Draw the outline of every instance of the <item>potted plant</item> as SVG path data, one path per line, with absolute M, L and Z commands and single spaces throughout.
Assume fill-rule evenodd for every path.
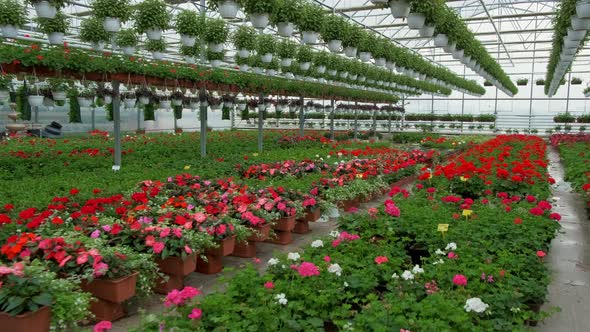
M 49 80 L 49 84 L 53 98 L 56 101 L 62 101 L 66 100 L 67 96 L 67 92 L 70 88 L 70 86 L 69 82 L 63 79 L 59 78 L 50 78 Z
M 254 28 L 244 25 L 240 25 L 238 29 L 233 33 L 232 40 L 234 45 L 238 52 L 238 56 L 242 58 L 246 58 L 250 56 L 250 51 L 254 50 L 256 46 L 257 34 Z
M 314 65 L 316 66 L 316 70 L 318 74 L 324 74 L 329 66 L 331 66 L 331 65 L 334 60 L 333 55 L 327 52 L 323 51 L 322 52 L 318 52 L 315 56 L 314 61 Z
M 227 19 L 235 19 L 237 15 L 238 11 L 240 7 L 239 0 L 207 0 L 207 3 L 212 10 L 217 10 L 222 18 Z
M 146 50 L 152 52 L 152 55 L 155 60 L 162 60 L 164 57 L 164 53 L 166 50 L 166 43 L 164 39 L 163 38 L 158 40 L 153 40 L 151 39 L 146 42 L 145 45 Z
M 209 49 L 213 52 L 222 52 L 224 49 L 224 45 L 228 38 L 229 34 L 229 30 L 225 23 L 225 21 L 221 19 L 210 19 L 212 18 L 206 20 L 206 27 L 204 35 L 204 39 L 208 44 Z
M 297 53 L 298 45 L 289 39 L 285 39 L 278 43 L 277 50 L 277 54 L 281 59 L 281 66 L 286 67 L 291 66 L 292 61 L 296 54 Z
M 255 0 L 243 0 L 243 4 L 244 10 L 248 15 L 254 28 L 260 29 L 264 29 L 269 23 L 269 16 L 276 6 L 277 3 L 276 0 L 269 0 L 265 1 Z
M 358 55 L 361 61 L 366 62 L 370 61 L 372 54 L 373 49 L 376 44 L 377 46 L 377 40 L 375 36 L 370 32 L 363 31 L 361 38 L 358 44 Z
M 363 32 L 361 27 L 348 23 L 343 30 L 342 35 L 342 39 L 344 50 L 345 55 L 352 58 L 356 56 L 358 49 L 358 45 L 362 37 Z
M 493 84 L 487 80 L 485 81 L 484 82 L 484 86 L 489 86 L 487 87 L 492 86 L 493 86 Z
M 331 14 L 325 16 L 322 23 L 321 31 L 320 31 L 322 39 L 326 42 L 329 50 L 334 53 L 340 53 L 342 48 L 343 41 L 343 37 L 347 24 L 345 19 L 339 15 Z
M 38 17 L 41 18 L 53 19 L 55 17 L 58 10 L 66 6 L 67 2 L 66 0 L 27 0 L 27 2 L 34 6 Z
M 94 90 L 89 88 L 85 88 L 78 92 L 78 95 L 77 100 L 80 107 L 86 108 L 91 107 L 94 102 L 94 99 L 96 94 Z
M 105 31 L 103 22 L 100 18 L 94 17 L 89 17 L 81 22 L 79 35 L 81 40 L 91 44 L 94 50 L 99 51 L 103 51 L 105 44 L 109 41 L 110 37 L 109 33 Z
M 543 79 L 540 79 L 536 80 L 536 85 L 539 86 L 544 86 L 545 84 L 545 80 Z
M 261 56 L 263 63 L 269 63 L 273 60 L 273 56 L 276 52 L 276 42 L 273 36 L 269 34 L 265 34 L 258 36 L 257 41 L 256 52 Z
M 36 84 L 32 84 L 32 90 L 29 86 L 28 91 L 26 91 L 27 95 L 27 100 L 31 107 L 38 107 L 42 105 L 43 105 L 44 96 L 39 89 Z
M 585 96 L 588 97 L 590 96 L 590 87 L 588 87 L 583 90 L 585 91 L 583 91 Z
M 319 36 L 319 32 L 321 31 L 323 23 L 324 11 L 320 6 L 309 2 L 305 2 L 301 7 L 300 12 L 301 13 L 296 23 L 298 27 L 302 34 L 303 43 L 308 44 L 316 44 Z
M 200 50 L 201 52 L 200 45 L 196 43 L 195 44 L 195 45 L 191 47 L 187 46 L 181 46 L 180 53 L 185 57 L 185 61 L 190 64 L 192 64 L 196 63 L 196 58 L 200 56 Z
M 270 16 L 270 22 L 277 27 L 278 34 L 283 37 L 291 37 L 294 31 L 294 23 L 297 22 L 301 14 L 301 0 L 276 0 L 276 4 Z
M 18 0 L 1 0 L 0 5 L 0 27 L 4 38 L 16 38 L 18 34 L 18 29 L 23 27 L 27 21 L 27 14 L 25 6 Z
M 135 27 L 139 33 L 146 33 L 150 40 L 160 40 L 162 35 L 162 31 L 168 29 L 170 24 L 170 15 L 167 9 L 166 3 L 162 0 L 146 0 L 137 4 L 136 7 L 137 11 L 135 17 Z
M 522 78 L 517 80 L 517 85 L 520 86 L 525 86 L 527 85 L 529 80 L 526 78 Z
M 138 42 L 138 37 L 136 33 L 133 29 L 122 29 L 118 34 L 116 40 L 118 47 L 120 47 L 125 55 L 132 55 L 135 53 Z
M 570 114 L 571 113 L 565 112 L 567 113 L 561 113 L 554 117 L 554 122 L 559 123 L 571 123 L 575 122 L 575 117 Z
M 296 58 L 300 65 L 301 70 L 305 70 L 304 71 L 309 69 L 313 60 L 313 52 L 311 47 L 309 46 L 301 46 L 298 51 Z
M 186 10 L 182 10 L 176 17 L 175 25 L 176 31 L 180 34 L 181 40 L 183 45 L 191 47 L 194 46 L 198 37 L 202 36 L 205 28 L 205 22 L 202 16 L 194 11 Z
M 96 104 L 98 107 L 102 107 L 102 106 L 111 104 L 112 102 L 113 91 L 109 88 L 104 85 L 104 83 L 99 83 L 97 88 L 96 89 Z
M 425 1 L 412 1 L 411 5 L 410 12 L 407 18 L 408 27 L 412 30 L 419 30 L 423 28 L 426 23 L 426 19 L 432 15 L 437 15 L 431 11 L 436 8 L 433 2 Z
M 121 29 L 121 24 L 126 22 L 131 18 L 132 12 L 132 8 L 128 0 L 94 0 L 92 6 L 95 17 L 100 19 L 106 32 L 115 33 L 119 32 Z
M 13 76 L 11 75 L 0 75 L 0 101 L 4 101 L 10 97 L 10 92 L 12 89 L 12 84 Z
M 213 67 L 220 67 L 224 59 L 224 52 L 213 52 L 211 49 L 207 50 L 206 57 L 207 59 Z
M 63 45 L 63 40 L 65 33 L 69 27 L 70 22 L 63 12 L 58 11 L 53 19 L 43 18 L 38 18 L 39 27 L 42 32 L 48 34 L 48 39 L 50 44 L 59 45 Z
M 408 17 L 411 8 L 410 3 L 410 1 L 406 0 L 390 0 L 389 4 L 392 14 L 395 18 L 404 18 Z
M 574 85 L 581 85 L 582 83 L 582 79 L 575 77 L 571 79 L 571 84 Z
M 147 86 L 143 85 L 135 90 L 135 95 L 139 101 L 140 104 L 145 105 L 146 105 L 150 103 L 150 99 L 153 95 L 152 90 L 150 90 Z

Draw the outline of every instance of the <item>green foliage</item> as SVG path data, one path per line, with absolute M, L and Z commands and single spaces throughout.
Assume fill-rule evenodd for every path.
M 288 22 L 293 23 L 298 22 L 302 13 L 301 12 L 302 0 L 275 0 L 275 4 L 270 15 L 270 22 L 275 25 Z
M 78 90 L 74 88 L 69 90 L 67 95 L 69 100 L 69 113 L 68 111 L 69 118 L 69 122 L 72 123 L 80 123 L 82 122 L 81 117 L 81 111 L 80 106 L 77 99 L 79 96 Z
M 330 14 L 325 16 L 323 20 L 322 25 L 320 32 L 323 40 L 326 42 L 333 40 L 343 40 L 343 37 L 347 28 L 347 22 L 342 16 L 334 14 Z
M 206 22 L 206 28 L 204 36 L 204 40 L 209 43 L 219 44 L 227 41 L 229 34 L 229 30 L 223 19 L 216 19 L 208 18 Z
M 45 0 L 46 1 L 50 2 L 48 3 L 50 4 L 58 9 L 65 7 L 67 4 L 67 0 Z M 28 3 L 32 5 L 34 5 L 39 2 L 44 1 L 44 0 L 26 0 L 26 3 Z
M 16 92 L 16 112 L 19 113 L 19 118 L 26 121 L 31 121 L 31 107 L 28 102 L 28 90 L 27 86 L 23 85 L 18 88 Z
M 80 39 L 85 42 L 93 43 L 104 42 L 108 42 L 110 39 L 110 34 L 104 30 L 103 19 L 96 17 L 89 17 L 81 22 L 80 31 Z
M 305 46 L 300 46 L 298 52 L 296 56 L 296 58 L 299 63 L 312 62 L 314 58 L 314 55 L 311 47 L 307 45 L 303 45 Z
M 131 29 L 122 29 L 117 35 L 117 45 L 121 47 L 133 47 L 137 46 L 138 42 L 138 37 L 135 31 Z
M 257 34 L 256 30 L 252 27 L 244 25 L 240 25 L 233 34 L 232 40 L 237 50 L 241 49 L 254 50 L 256 44 Z
M 122 23 L 127 22 L 131 17 L 133 13 L 133 9 L 131 6 L 129 1 L 125 0 L 94 0 L 92 4 L 94 15 L 99 18 L 103 19 L 108 17 L 115 18 L 119 18 Z
M 47 34 L 55 32 L 65 33 L 70 26 L 70 22 L 66 15 L 62 11 L 58 11 L 53 19 L 43 18 L 36 18 L 39 25 L 40 31 Z
M 0 0 L 0 25 L 12 25 L 16 27 L 23 27 L 27 20 L 27 13 L 25 7 L 20 0 Z
M 151 121 L 155 120 L 155 110 L 156 108 L 154 104 L 150 103 L 146 105 L 144 105 L 144 121 Z
M 137 4 L 136 7 L 137 11 L 135 17 L 135 27 L 139 33 L 143 33 L 152 28 L 164 30 L 169 29 L 171 16 L 167 9 L 166 3 L 161 0 L 146 0 Z
M 275 54 L 277 49 L 276 42 L 275 38 L 272 35 L 268 34 L 263 34 L 258 36 L 257 41 L 256 52 L 257 50 L 258 54 L 263 55 L 270 53 L 271 54 Z
M 305 2 L 301 7 L 300 11 L 300 15 L 296 23 L 300 31 L 309 31 L 320 32 L 322 28 L 323 24 L 323 20 L 325 15 L 324 11 L 322 7 L 314 3 L 309 2 Z
M 200 56 L 200 45 L 199 43 L 195 43 L 195 45 L 191 47 L 185 46 L 181 46 L 180 53 L 185 56 L 192 56 L 196 57 Z
M 291 58 L 291 59 L 295 58 L 298 49 L 298 45 L 294 42 L 288 39 L 284 39 L 278 43 L 277 48 L 277 55 L 281 58 L 285 59 L 286 58 Z
M 194 11 L 190 10 L 181 10 L 176 17 L 175 27 L 177 32 L 182 35 L 197 37 L 203 36 L 205 29 L 205 23 L 204 18 Z
M 150 51 L 151 52 L 165 52 L 166 50 L 166 42 L 163 37 L 162 39 L 158 40 L 150 40 L 146 41 L 145 46 L 146 50 Z
M 267 0 L 263 1 L 257 0 L 240 0 L 244 10 L 247 14 L 270 14 L 275 9 L 277 4 L 277 0 Z

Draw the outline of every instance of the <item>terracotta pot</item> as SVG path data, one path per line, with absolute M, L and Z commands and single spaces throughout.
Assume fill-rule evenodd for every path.
M 206 254 L 207 261 L 203 260 L 199 255 L 197 262 L 196 272 L 207 274 L 215 274 L 221 272 L 223 269 L 223 263 L 222 256 L 215 256 Z
M 2 331 L 19 332 L 46 332 L 50 330 L 51 314 L 51 307 L 45 306 L 34 312 L 30 312 L 19 315 L 13 316 L 3 312 L 0 312 L 0 326 Z
M 234 236 L 227 238 L 226 238 L 218 243 L 220 247 L 216 248 L 207 249 L 206 252 L 207 255 L 220 256 L 229 256 L 234 250 L 236 242 L 235 238 L 236 240 L 235 234 Z
M 172 256 L 165 259 L 156 259 L 156 263 L 158 264 L 160 271 L 170 275 L 179 276 L 183 277 L 189 274 L 195 270 L 197 254 L 196 253 L 186 257 L 184 260 L 180 257 Z
M 260 234 L 255 234 L 251 235 L 248 237 L 248 241 L 253 241 L 260 242 L 264 241 L 269 237 L 269 233 L 271 228 L 271 224 L 263 224 L 263 225 L 256 227 L 250 226 L 251 229 L 258 232 Z
M 256 257 L 257 250 L 256 249 L 256 242 L 252 241 L 247 241 L 243 242 L 237 242 L 233 251 L 232 256 L 240 257 L 245 258 L 249 258 Z
M 306 234 L 312 231 L 310 229 L 309 226 L 309 221 L 297 221 L 294 228 L 292 232 L 298 234 Z
M 321 210 L 318 208 L 316 208 L 316 209 L 312 211 L 308 211 L 304 217 L 301 219 L 297 221 L 300 221 L 314 222 L 316 221 L 320 218 L 321 214 Z
M 81 286 L 82 290 L 89 292 L 96 298 L 115 303 L 122 303 L 135 295 L 138 272 L 136 272 L 132 274 L 115 280 L 108 280 L 96 279 L 89 283 L 82 282 Z
M 292 216 L 290 217 L 286 217 L 278 219 L 272 227 L 274 230 L 281 231 L 289 231 L 293 230 L 295 226 L 296 216 Z
M 92 301 L 90 305 L 90 311 L 94 314 L 96 321 L 114 321 L 124 317 L 125 313 L 123 305 L 119 303 L 114 303 L 98 299 L 96 301 Z
M 146 130 L 144 129 L 138 129 L 137 131 L 136 129 L 136 134 L 141 135 L 145 134 L 146 132 Z
M 264 242 L 281 245 L 287 245 L 293 242 L 292 235 L 293 234 L 289 231 L 275 231 L 276 237 L 277 238 L 268 239 Z
M 169 293 L 171 291 L 175 289 L 180 290 L 184 285 L 183 276 L 169 275 L 167 275 L 169 280 L 165 281 L 163 279 L 159 279 L 156 283 L 154 290 L 156 293 L 165 295 Z
M 181 128 L 176 128 L 175 131 L 176 135 L 177 134 L 183 133 L 183 129 Z
M 356 199 L 349 199 L 351 200 L 346 200 L 341 202 L 339 205 L 346 211 L 350 210 L 352 208 L 358 208 L 360 205 L 359 201 Z

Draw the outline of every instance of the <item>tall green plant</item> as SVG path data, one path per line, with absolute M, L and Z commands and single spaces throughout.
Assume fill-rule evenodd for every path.
M 206 20 L 206 30 L 204 36 L 204 40 L 209 43 L 219 44 L 227 41 L 229 34 L 229 30 L 224 20 L 222 19 L 213 19 L 211 18 Z
M 232 34 L 232 40 L 236 49 L 240 49 L 253 50 L 256 46 L 257 33 L 255 29 L 249 26 L 242 25 Z
M 302 0 L 276 0 L 276 5 L 274 6 L 270 16 L 270 22 L 274 25 L 281 23 L 287 23 L 285 22 L 295 23 L 299 20 L 301 13 Z
M 69 113 L 68 111 L 69 118 L 69 122 L 72 123 L 80 123 L 82 122 L 81 115 L 81 111 L 80 106 L 78 102 L 79 93 L 77 89 L 75 88 L 71 88 L 73 89 L 69 89 L 67 94 L 69 101 Z

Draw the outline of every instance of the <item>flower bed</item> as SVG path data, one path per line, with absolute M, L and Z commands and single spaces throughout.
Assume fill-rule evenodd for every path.
M 565 180 L 571 182 L 574 188 L 580 192 L 587 201 L 587 208 L 590 209 L 590 153 L 588 152 L 590 148 L 590 135 L 552 135 L 551 140 L 552 144 L 558 147 L 561 158 L 565 166 Z

